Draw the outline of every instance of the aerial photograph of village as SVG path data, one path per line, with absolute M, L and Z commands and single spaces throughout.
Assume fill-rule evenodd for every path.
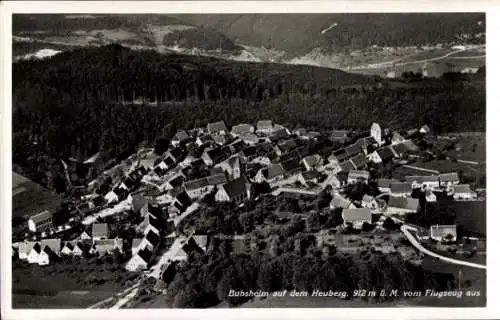
M 13 14 L 12 25 L 12 309 L 283 308 L 466 307 L 486 306 L 486 66 L 485 13 L 202 14 Z

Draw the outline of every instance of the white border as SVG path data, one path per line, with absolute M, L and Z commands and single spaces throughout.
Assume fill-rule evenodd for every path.
M 235 319 L 250 318 L 282 318 L 291 319 L 314 318 L 342 318 L 365 319 L 420 319 L 443 318 L 447 319 L 500 318 L 498 305 L 500 301 L 499 288 L 499 269 L 498 251 L 495 246 L 499 239 L 499 233 L 496 229 L 499 221 L 494 201 L 499 187 L 495 183 L 500 180 L 499 170 L 496 162 L 499 154 L 496 144 L 500 128 L 496 121 L 500 119 L 499 100 L 500 49 L 497 32 L 500 32 L 500 5 L 495 1 L 447 1 L 443 0 L 427 1 L 368 1 L 167 1 L 163 2 L 115 1 L 6 1 L 0 2 L 1 62 L 2 78 L 0 95 L 3 99 L 0 110 L 1 129 L 0 142 L 2 149 L 0 160 L 1 172 L 0 201 L 2 208 L 0 228 L 2 240 L 1 253 L 2 319 L 66 319 L 109 318 L 114 319 L 143 318 L 147 315 L 148 319 L 182 318 L 193 319 L 220 317 Z M 326 13 L 329 12 L 487 12 L 487 137 L 487 162 L 488 204 L 487 230 L 488 238 L 487 308 L 421 308 L 305 309 L 232 309 L 185 310 L 163 309 L 129 310 L 12 310 L 10 298 L 11 286 L 11 259 L 10 255 L 11 229 L 10 213 L 11 209 L 11 113 L 10 109 L 12 92 L 11 75 L 11 13 L 18 13 L 276 13 Z

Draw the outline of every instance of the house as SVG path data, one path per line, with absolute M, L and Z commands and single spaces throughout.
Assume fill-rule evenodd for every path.
M 427 202 L 436 202 L 437 200 L 436 194 L 431 190 L 430 189 L 426 189 L 425 192 L 425 198 Z
M 364 153 L 360 153 L 349 159 L 349 161 L 353 166 L 356 170 L 362 169 L 366 167 L 368 163 L 368 159 L 365 155 Z
M 140 246 L 143 240 L 142 238 L 135 238 L 132 240 L 131 249 L 132 256 L 136 255 L 139 250 L 141 249 Z
M 384 163 L 390 160 L 394 157 L 394 153 L 391 147 L 390 146 L 386 146 L 386 147 L 379 148 L 369 155 L 368 156 L 368 157 L 372 162 L 377 163 Z
M 241 202 L 246 200 L 251 197 L 251 185 L 247 181 L 243 175 L 239 178 L 231 181 L 221 186 L 217 192 L 215 196 L 216 201 L 224 202 L 227 201 Z
M 423 125 L 419 130 L 419 132 L 425 134 L 430 133 L 431 130 L 430 129 L 428 125 Z
M 477 193 L 471 190 L 470 185 L 466 184 L 461 184 L 463 185 L 456 185 L 452 188 L 453 192 L 453 198 L 456 200 L 468 200 L 477 199 Z
M 109 235 L 108 226 L 106 223 L 94 223 L 92 226 L 92 238 L 94 241 L 97 240 L 104 240 L 108 239 Z
M 226 172 L 230 179 L 236 179 L 240 177 L 242 173 L 242 161 L 238 155 L 231 157 L 217 165 L 217 167 L 223 168 L 221 169 Z
M 352 157 L 359 154 L 364 153 L 363 149 L 362 148 L 359 144 L 352 144 L 346 147 L 345 148 L 346 154 L 347 152 L 348 157 Z
M 392 190 L 390 190 L 390 186 L 392 183 L 396 183 L 400 181 L 399 180 L 393 179 L 381 179 L 383 178 L 379 179 L 378 180 L 377 182 L 379 190 L 383 193 L 388 193 Z
M 391 142 L 392 145 L 396 145 L 401 143 L 405 141 L 405 138 L 398 133 L 397 131 L 393 131 L 392 135 Z
M 73 242 L 67 241 L 66 241 L 63 246 L 62 251 L 61 249 L 61 254 L 66 255 L 72 255 L 74 249 L 74 245 Z
M 190 198 L 193 199 L 197 199 L 203 195 L 204 194 L 211 191 L 213 188 L 213 186 L 209 184 L 208 180 L 205 176 L 204 178 L 195 179 L 195 180 L 186 181 L 184 184 L 184 189 L 187 193 Z
M 254 134 L 250 133 L 246 134 L 244 134 L 240 135 L 240 139 L 245 143 L 249 145 L 255 145 L 259 142 L 259 138 Z
M 207 126 L 207 130 L 210 135 L 213 136 L 220 135 L 224 135 L 228 133 L 228 130 L 226 126 L 224 121 L 220 121 L 213 123 L 209 123 Z
M 348 173 L 349 172 L 352 170 L 355 170 L 355 168 L 352 162 L 348 160 L 339 164 L 340 170 L 342 172 Z
M 89 252 L 93 254 L 95 253 L 99 255 L 111 254 L 114 250 L 119 250 L 117 251 L 123 252 L 123 239 L 117 238 L 113 239 L 99 240 L 95 240 L 93 245 Z
M 380 146 L 382 143 L 382 132 L 381 128 L 379 124 L 374 122 L 375 123 L 372 123 L 370 130 L 370 136 L 374 138 Z
M 179 212 L 178 213 L 182 212 L 187 209 L 186 208 L 190 206 L 192 202 L 192 200 L 189 196 L 186 191 L 183 191 L 176 195 L 175 199 L 171 208 L 175 209 Z M 170 214 L 170 209 L 169 212 Z
M 255 129 L 252 125 L 248 124 L 238 124 L 240 125 L 233 126 L 231 130 L 231 134 L 236 137 L 241 137 L 241 135 L 252 134 L 255 130 Z
M 226 160 L 226 155 L 222 148 L 213 148 L 215 149 L 205 150 L 202 155 L 202 159 L 205 163 L 208 166 L 212 166 L 223 161 L 225 158 Z
M 42 248 L 40 243 L 39 242 L 35 242 L 33 246 L 32 246 L 28 255 L 27 254 L 27 259 L 28 263 L 38 263 L 39 261 L 40 255 L 42 251 Z
M 364 170 L 350 170 L 348 174 L 347 183 L 352 184 L 350 183 L 363 182 L 367 182 L 369 178 L 370 175 L 368 171 Z
M 299 174 L 298 181 L 303 185 L 307 187 L 309 182 L 313 182 L 313 183 L 317 184 L 321 178 L 321 174 L 317 171 L 313 170 L 314 171 L 310 171 L 302 172 L 303 173 Z
M 87 230 L 84 230 L 80 235 L 78 238 L 80 240 L 92 240 L 92 238 L 90 234 L 91 234 L 91 232 Z
M 136 230 L 141 233 L 146 234 L 149 232 L 152 232 L 158 235 L 160 234 L 160 230 L 162 230 L 162 226 L 158 218 L 148 213 L 137 227 Z
M 403 215 L 409 213 L 416 213 L 419 209 L 419 200 L 409 197 L 396 197 L 390 196 L 387 206 L 386 214 L 391 215 L 396 214 Z
M 230 151 L 228 156 L 239 153 L 242 150 L 247 147 L 247 144 L 241 138 L 231 142 L 228 146 Z
M 348 137 L 349 131 L 343 130 L 333 130 L 330 135 L 329 138 L 331 141 L 336 142 L 342 143 L 342 144 L 348 141 L 349 138 Z
M 198 136 L 195 141 L 195 144 L 199 147 L 210 144 L 213 141 L 211 136 L 207 135 L 202 135 L 204 136 Z
M 455 242 L 457 238 L 457 234 L 456 225 L 432 225 L 430 228 L 430 238 L 440 242 Z
M 205 252 L 207 250 L 209 243 L 209 239 L 207 235 L 193 235 L 192 238 L 195 242 L 197 246 Z
M 171 140 L 171 144 L 175 147 L 179 146 L 181 144 L 186 142 L 190 140 L 190 135 L 189 137 L 188 133 L 184 130 L 177 132 L 173 138 Z
M 141 249 L 147 248 L 152 251 L 154 252 L 161 240 L 160 236 L 156 233 L 152 231 L 148 231 L 150 232 L 145 233 L 145 237 L 141 240 L 141 242 L 138 247 L 140 251 Z
M 302 163 L 306 169 L 308 171 L 313 170 L 319 167 L 323 164 L 323 160 L 322 157 L 317 154 L 315 154 L 306 157 L 302 159 Z
M 175 147 L 175 148 L 170 149 L 166 152 L 164 160 L 165 162 L 168 159 L 172 160 L 167 162 L 167 164 L 170 168 L 181 162 L 185 159 L 187 154 L 186 153 L 183 149 L 179 147 Z
M 289 177 L 299 173 L 302 171 L 302 167 L 298 159 L 296 158 L 292 158 L 287 160 L 280 163 L 282 167 L 285 177 Z
M 53 223 L 53 214 L 51 213 L 47 210 L 44 211 L 39 213 L 31 216 L 28 220 L 28 227 L 30 231 L 35 232 L 42 232 L 47 231 L 54 228 Z
M 378 203 L 375 197 L 366 194 L 364 195 L 363 196 L 361 202 L 361 206 L 365 208 L 368 208 L 374 210 L 378 208 Z
M 35 241 L 25 241 L 19 243 L 18 250 L 19 259 L 24 260 L 28 259 L 28 257 L 31 251 L 37 242 Z
M 336 150 L 329 156 L 328 161 L 331 163 L 340 163 L 349 159 L 349 156 L 346 151 L 344 148 Z
M 444 187 L 448 186 L 455 185 L 459 184 L 460 180 L 459 179 L 458 173 L 454 172 L 450 172 L 452 173 L 444 173 L 439 175 L 439 179 L 440 187 Z
M 379 145 L 375 138 L 371 136 L 369 136 L 367 137 L 361 138 L 357 140 L 355 144 L 360 146 L 365 154 L 369 154 L 370 153 Z
M 224 135 L 215 135 L 217 136 L 213 136 L 213 139 L 216 144 L 222 146 L 226 145 L 230 140 L 228 136 Z
M 145 249 L 140 250 L 134 255 L 132 257 L 127 263 L 125 267 L 126 269 L 127 270 L 133 272 L 142 270 L 147 269 L 148 264 L 151 259 L 153 255 L 153 253 L 147 248 L 143 248 Z
M 273 124 L 271 120 L 261 120 L 257 122 L 257 125 L 256 132 L 258 132 L 266 134 L 273 132 Z
M 344 227 L 351 225 L 355 229 L 361 229 L 364 223 L 372 224 L 372 216 L 371 209 L 367 208 L 355 208 L 351 209 L 342 209 L 342 218 L 344 222 Z
M 118 202 L 119 198 L 115 191 L 116 190 L 110 190 L 104 197 L 104 198 L 108 204 L 109 204 L 113 203 Z M 156 173 L 156 168 L 155 171 Z
M 437 176 L 406 176 L 405 179 L 406 182 L 411 183 L 413 189 L 427 189 L 434 190 L 439 188 L 439 177 Z
M 227 182 L 228 180 L 226 176 L 226 173 L 220 168 L 215 168 L 213 169 L 218 169 L 221 171 L 220 172 L 217 170 L 212 170 L 211 174 L 208 176 L 207 177 L 207 181 L 210 186 L 218 187 L 218 186 L 223 184 Z
M 283 179 L 285 174 L 281 165 L 279 164 L 270 164 L 268 167 L 260 169 L 257 173 L 254 179 L 258 183 L 267 182 L 269 183 L 277 181 Z
M 178 188 L 182 186 L 186 180 L 183 174 L 182 173 L 178 173 L 171 177 L 164 185 L 165 190 L 172 190 Z
M 271 141 L 277 142 L 278 141 L 283 139 L 287 139 L 290 135 L 291 134 L 289 130 L 282 126 L 274 124 L 273 131 L 271 137 L 270 136 Z
M 351 202 L 351 201 L 337 193 L 335 193 L 330 203 L 330 208 L 333 209 L 338 208 L 349 209 L 353 209 L 357 207 Z
M 390 185 L 390 192 L 391 196 L 398 197 L 406 197 L 411 195 L 413 190 L 411 183 L 405 182 L 395 182 Z
M 28 263 L 36 263 L 40 265 L 45 265 L 49 264 L 51 260 L 55 259 L 60 256 L 61 252 L 61 239 L 45 239 L 38 242 L 34 243 L 27 257 Z

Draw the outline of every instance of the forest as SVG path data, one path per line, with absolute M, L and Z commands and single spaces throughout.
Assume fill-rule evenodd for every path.
M 178 55 L 163 55 L 153 51 L 133 51 L 117 44 L 96 48 L 83 48 L 61 53 L 49 59 L 36 61 L 30 60 L 13 63 L 13 162 L 24 168 L 23 174 L 46 186 L 55 179 L 62 180 L 62 166 L 60 161 L 72 158 L 82 161 L 100 150 L 107 159 L 122 159 L 133 152 L 139 144 L 153 146 L 158 139 L 170 139 L 178 129 L 205 126 L 209 121 L 224 120 L 229 126 L 242 122 L 254 123 L 261 119 L 268 119 L 292 127 L 304 127 L 318 131 L 346 128 L 369 128 L 373 120 L 394 129 L 408 129 L 426 122 L 435 132 L 485 131 L 485 89 L 484 72 L 456 80 L 434 79 L 408 82 L 388 81 L 378 78 L 351 74 L 337 70 L 306 66 L 248 63 L 220 60 L 214 58 Z

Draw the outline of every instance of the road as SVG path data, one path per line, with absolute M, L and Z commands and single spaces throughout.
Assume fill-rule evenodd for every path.
M 174 242 L 170 248 L 165 252 L 163 254 L 155 265 L 152 266 L 150 270 L 149 276 L 154 278 L 159 279 L 161 275 L 161 267 L 166 264 L 170 263 L 178 253 L 182 247 L 183 243 L 183 241 L 187 238 L 183 237 L 178 237 Z
M 89 225 L 93 223 L 97 220 L 98 217 L 104 218 L 104 217 L 116 214 L 122 212 L 131 208 L 131 205 L 126 201 L 128 200 L 123 200 L 111 208 L 107 208 L 102 210 L 97 213 L 88 216 L 83 219 L 82 224 L 85 225 Z
M 435 170 L 427 169 L 419 167 L 408 165 L 403 165 L 403 167 L 404 167 L 420 171 L 433 173 L 435 174 L 439 174 L 439 172 Z
M 406 225 L 401 226 L 401 230 L 410 242 L 416 249 L 425 254 L 439 259 L 440 260 L 454 264 L 459 265 L 475 268 L 482 269 L 488 268 L 484 265 L 469 262 L 461 260 L 454 259 L 440 255 L 425 248 L 420 243 L 413 235 L 410 231 L 417 231 L 417 229 L 413 227 Z
M 87 308 L 90 309 L 98 309 L 114 300 L 114 299 L 118 299 L 117 303 L 112 306 L 111 308 L 116 308 L 115 306 L 119 305 L 122 306 L 132 298 L 137 292 L 137 290 L 140 284 L 140 280 L 132 286 L 118 293 L 111 297 L 97 303 Z M 131 294 L 134 293 L 133 295 Z

